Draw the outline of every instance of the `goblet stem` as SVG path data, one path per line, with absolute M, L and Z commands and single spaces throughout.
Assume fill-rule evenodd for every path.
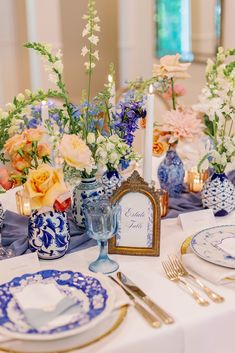
M 100 250 L 99 255 L 97 260 L 106 260 L 108 258 L 107 251 L 107 240 L 103 241 L 98 241 L 99 250 L 99 252 Z

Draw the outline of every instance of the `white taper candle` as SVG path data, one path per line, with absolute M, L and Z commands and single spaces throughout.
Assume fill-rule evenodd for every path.
M 150 183 L 152 179 L 152 156 L 153 134 L 154 112 L 154 100 L 153 87 L 151 84 L 149 87 L 149 93 L 147 96 L 147 108 L 146 125 L 145 134 L 144 155 L 144 159 L 143 176 L 144 180 L 148 183 Z

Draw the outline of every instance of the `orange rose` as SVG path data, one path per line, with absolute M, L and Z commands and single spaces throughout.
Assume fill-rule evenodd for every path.
M 0 166 L 0 186 L 2 186 L 5 190 L 9 190 L 13 185 L 13 183 L 10 179 L 7 168 L 4 166 Z
M 46 157 L 44 156 L 49 156 L 51 152 L 49 145 L 45 143 L 42 143 L 38 145 L 38 149 L 37 150 L 39 158 Z
M 12 167 L 18 171 L 21 172 L 26 168 L 29 168 L 30 166 L 29 162 L 28 162 L 18 154 L 17 153 L 12 156 Z
M 43 129 L 41 128 L 32 128 L 27 130 L 23 132 L 23 134 L 25 138 L 28 142 L 38 141 L 42 139 L 42 138 L 45 133 Z
M 167 143 L 165 142 L 160 142 L 156 140 L 155 140 L 153 144 L 153 154 L 158 157 L 162 156 L 168 149 L 169 147 Z
M 16 134 L 7 140 L 4 146 L 4 151 L 10 155 L 14 154 L 16 152 L 24 147 L 26 142 L 23 136 L 21 135 Z

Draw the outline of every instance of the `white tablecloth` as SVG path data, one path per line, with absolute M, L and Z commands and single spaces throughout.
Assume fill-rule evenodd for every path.
M 175 319 L 175 325 L 164 325 L 159 329 L 151 329 L 133 308 L 129 308 L 127 317 L 119 328 L 107 338 L 78 352 L 111 353 L 124 353 L 128 352 L 143 353 L 235 353 L 234 339 L 235 319 L 235 289 L 210 284 L 216 291 L 225 297 L 225 302 L 221 304 L 212 303 L 207 307 L 201 307 L 175 283 L 170 282 L 165 276 L 160 263 L 169 255 L 178 253 L 182 242 L 190 233 L 190 229 L 184 232 L 176 219 L 168 219 L 161 222 L 161 245 L 160 257 L 146 257 L 111 255 L 120 265 L 120 270 L 125 273 L 142 288 L 160 305 L 170 312 Z M 54 268 L 80 270 L 87 269 L 88 265 L 96 256 L 98 251 L 96 247 L 66 255 L 60 259 L 52 261 L 40 261 L 41 268 Z M 228 216 L 216 219 L 217 224 L 235 224 L 235 211 Z M 14 199 L 13 190 L 0 198 L 9 209 Z M 7 272 L 7 268 L 1 269 L 0 276 L 1 281 L 1 271 Z

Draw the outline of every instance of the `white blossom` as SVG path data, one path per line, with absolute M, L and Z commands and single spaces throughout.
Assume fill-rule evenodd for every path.
M 17 98 L 17 100 L 21 102 L 24 101 L 25 97 L 22 93 L 19 93 L 16 98 Z
M 16 107 L 15 106 L 13 103 L 7 103 L 6 106 L 6 110 L 9 112 L 13 111 Z
M 99 60 L 99 53 L 97 49 L 92 55 L 98 60 Z
M 88 37 L 88 39 L 92 44 L 97 45 L 99 41 L 99 39 L 97 35 L 96 37 L 93 33 L 92 35 Z
M 84 46 L 81 51 L 81 55 L 84 56 L 89 52 L 88 48 L 85 46 Z
M 57 71 L 58 71 L 59 74 L 62 74 L 63 70 L 63 63 L 59 60 L 57 61 L 53 64 L 53 68 Z
M 96 137 L 95 139 L 95 134 L 90 132 L 89 132 L 87 136 L 87 140 L 88 144 L 92 144 L 95 143 Z

